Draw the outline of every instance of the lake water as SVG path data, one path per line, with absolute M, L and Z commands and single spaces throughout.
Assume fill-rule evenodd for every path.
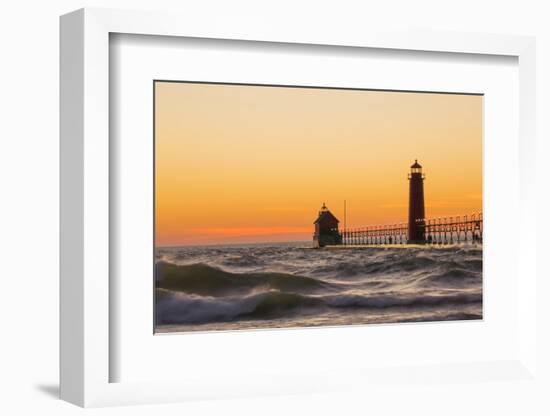
M 361 324 L 482 319 L 482 250 L 480 245 L 395 247 L 371 247 L 336 249 L 312 249 L 309 241 L 300 243 L 160 248 L 156 249 L 155 304 L 156 332 L 170 332 L 303 327 Z

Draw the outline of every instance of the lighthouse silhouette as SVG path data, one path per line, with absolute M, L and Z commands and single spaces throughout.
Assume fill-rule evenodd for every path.
M 415 163 L 411 166 L 411 170 L 408 176 L 409 182 L 409 207 L 408 230 L 408 244 L 423 244 L 426 242 L 425 235 L 425 226 L 424 222 L 425 217 L 424 194 L 423 181 L 424 183 L 425 176 L 422 172 L 422 166 L 415 159 Z

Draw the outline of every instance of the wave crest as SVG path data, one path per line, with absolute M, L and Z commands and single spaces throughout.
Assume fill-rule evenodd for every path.
M 230 321 L 238 317 L 244 319 L 266 319 L 288 315 L 297 309 L 313 308 L 323 306 L 323 301 L 319 298 L 305 296 L 293 293 L 270 291 L 252 295 L 242 298 L 223 298 L 203 297 L 172 292 L 171 294 L 162 289 L 157 289 L 156 324 L 183 324 Z
M 410 296 L 399 296 L 382 294 L 378 295 L 336 295 L 310 296 L 273 290 L 254 294 L 244 297 L 204 297 L 161 289 L 156 290 L 156 318 L 157 324 L 192 324 L 218 322 L 225 322 L 237 319 L 246 320 L 255 320 L 281 318 L 303 314 L 308 311 L 320 312 L 321 310 L 362 308 L 366 311 L 397 307 L 403 308 L 414 307 L 430 307 L 438 305 L 449 305 L 482 302 L 482 297 L 480 293 L 425 294 Z
M 156 270 L 156 287 L 166 289 L 205 296 L 221 296 L 247 292 L 260 289 L 271 289 L 286 292 L 309 293 L 331 288 L 332 284 L 313 278 L 283 273 L 232 273 L 203 264 L 183 265 L 177 265 L 165 262 L 158 262 Z

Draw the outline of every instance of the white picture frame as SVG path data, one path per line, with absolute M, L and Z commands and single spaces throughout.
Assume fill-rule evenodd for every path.
M 181 381 L 131 382 L 111 382 L 110 364 L 119 359 L 110 347 L 110 309 L 114 308 L 109 278 L 113 264 L 109 251 L 110 233 L 110 172 L 113 168 L 109 150 L 109 99 L 110 89 L 109 66 L 109 36 L 114 33 L 318 45 L 329 45 L 336 47 L 376 48 L 447 53 L 517 56 L 519 69 L 520 212 L 526 214 L 520 217 L 521 241 L 536 242 L 535 193 L 535 40 L 529 37 L 457 33 L 385 32 L 362 30 L 358 33 L 330 33 L 320 29 L 304 31 L 244 18 L 242 22 L 217 21 L 207 25 L 184 15 L 99 9 L 83 9 L 61 17 L 61 350 L 61 398 L 81 406 L 98 406 L 179 401 L 220 397 L 251 397 L 256 395 L 314 393 L 354 388 L 359 392 L 366 388 L 372 390 L 381 385 L 411 383 L 414 378 L 427 387 L 436 382 L 481 384 L 485 380 L 508 382 L 524 388 L 527 380 L 533 388 L 540 388 L 536 357 L 536 286 L 537 276 L 535 251 L 519 246 L 517 254 L 523 275 L 517 294 L 519 328 L 517 354 L 506 360 L 462 363 L 443 362 L 437 365 L 420 363 L 412 369 L 376 368 L 351 370 L 347 368 L 333 370 L 332 376 L 321 379 L 315 374 L 296 374 L 285 369 L 262 380 L 249 381 L 237 378 L 233 385 L 217 385 L 207 378 L 197 376 Z M 486 400 L 498 397 L 496 390 L 489 389 Z

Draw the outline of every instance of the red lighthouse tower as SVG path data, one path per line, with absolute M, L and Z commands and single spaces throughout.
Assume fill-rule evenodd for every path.
M 424 221 L 425 217 L 424 194 L 423 182 L 426 176 L 422 173 L 422 167 L 415 159 L 415 163 L 411 167 L 411 171 L 408 176 L 409 182 L 409 208 L 408 231 L 408 243 L 413 244 L 422 244 L 426 242 L 425 238 Z

